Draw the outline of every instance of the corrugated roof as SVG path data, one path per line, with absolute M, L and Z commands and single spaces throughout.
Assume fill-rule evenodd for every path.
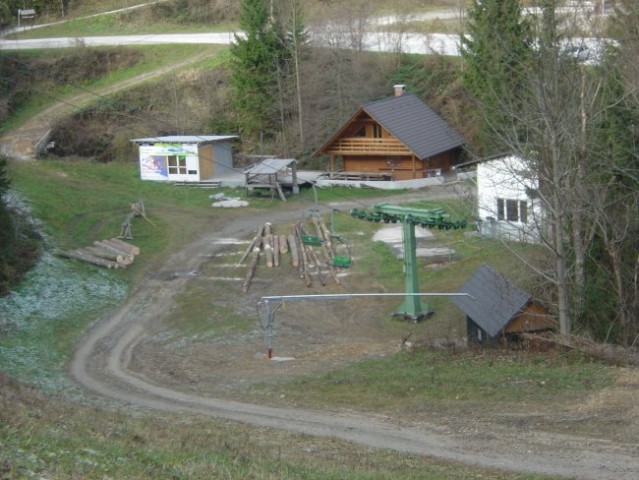
M 170 143 L 203 143 L 216 142 L 240 138 L 236 135 L 173 135 L 171 136 L 162 136 L 132 139 L 131 141 L 139 144 L 150 143 L 163 143 L 161 142 Z
M 496 336 L 527 304 L 531 296 L 509 281 L 503 276 L 483 263 L 478 269 L 460 289 L 459 292 L 469 294 L 475 298 L 465 297 L 453 297 L 453 301 L 463 312 L 492 337 Z
M 256 174 L 274 174 L 278 172 L 287 168 L 291 164 L 296 161 L 293 159 L 287 159 L 271 158 L 265 160 L 254 166 L 246 170 L 245 173 Z
M 390 97 L 363 105 L 362 109 L 366 112 L 421 159 L 425 159 L 460 146 L 465 143 L 460 134 L 456 131 L 443 119 L 414 94 L 405 93 L 399 96 Z

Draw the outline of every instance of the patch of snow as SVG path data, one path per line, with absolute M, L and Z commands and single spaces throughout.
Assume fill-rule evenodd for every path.
M 246 201 L 238 199 L 229 199 L 227 200 L 223 200 L 212 203 L 212 206 L 218 208 L 231 208 L 244 207 L 250 204 Z

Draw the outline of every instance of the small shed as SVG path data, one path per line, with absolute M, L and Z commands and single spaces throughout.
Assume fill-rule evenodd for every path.
M 132 142 L 136 143 L 139 147 L 140 178 L 144 180 L 186 182 L 202 182 L 233 171 L 232 141 L 239 137 L 232 135 L 175 135 L 133 139 Z
M 471 296 L 453 297 L 453 301 L 467 316 L 467 342 L 469 346 L 482 345 L 496 345 L 516 341 L 521 333 L 553 330 L 557 328 L 557 323 L 546 308 L 517 286 L 509 281 L 502 275 L 483 263 L 458 291 Z
M 245 171 L 245 186 L 248 190 L 257 189 L 268 189 L 272 192 L 277 191 L 282 201 L 286 200 L 283 192 L 283 188 L 287 188 L 292 190 L 294 194 L 299 193 L 299 187 L 297 178 L 296 159 L 291 159 L 269 158 L 251 167 Z

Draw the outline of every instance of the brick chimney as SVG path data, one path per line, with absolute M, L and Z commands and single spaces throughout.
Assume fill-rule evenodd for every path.
M 394 86 L 394 93 L 395 97 L 398 97 L 402 95 L 405 91 L 405 85 L 403 84 L 397 84 L 395 85 Z

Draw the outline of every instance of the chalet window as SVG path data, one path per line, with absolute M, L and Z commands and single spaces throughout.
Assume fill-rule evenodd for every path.
M 527 205 L 526 201 L 521 201 L 510 199 L 497 198 L 497 220 L 503 221 L 527 223 L 528 219 Z
M 167 157 L 168 171 L 169 174 L 187 174 L 186 161 L 186 156 L 178 156 L 172 155 Z
M 506 218 L 508 221 L 515 222 L 519 221 L 518 210 L 518 201 L 514 200 L 506 200 Z
M 523 224 L 528 222 L 527 213 L 527 203 L 524 201 L 520 201 L 520 220 Z
M 377 124 L 374 124 L 373 127 L 373 137 L 376 138 L 382 138 L 382 129 L 381 125 Z
M 501 221 L 505 220 L 504 209 L 504 199 L 498 198 L 497 201 L 497 219 Z

